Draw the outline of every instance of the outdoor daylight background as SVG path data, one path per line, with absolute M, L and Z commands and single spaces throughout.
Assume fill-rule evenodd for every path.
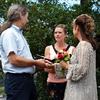
M 28 7 L 29 11 L 29 22 L 24 31 L 24 35 L 26 38 L 29 44 L 34 59 L 36 54 L 44 55 L 44 50 L 47 45 L 52 44 L 54 43 L 53 34 L 53 30 L 55 25 L 60 24 L 64 24 L 67 26 L 68 34 L 68 39 L 65 41 L 67 42 L 71 45 L 72 45 L 76 46 L 78 42 L 73 36 L 71 22 L 72 24 L 73 19 L 77 16 L 81 14 L 86 13 L 90 15 L 94 18 L 96 26 L 94 37 L 97 42 L 97 46 L 98 46 L 96 59 L 97 63 L 96 64 L 97 69 L 96 72 L 97 79 L 98 93 L 98 100 L 100 100 L 100 0 L 0 0 L 0 26 L 7 20 L 6 13 L 7 15 L 7 11 L 10 5 L 13 4 L 17 3 L 18 4 L 22 4 Z M 34 79 L 36 84 L 38 95 L 38 100 L 51 100 L 50 97 L 48 97 L 46 86 L 47 73 L 42 70 L 36 69 L 36 74 L 35 72 Z M 4 73 L 2 71 L 2 67 L 0 64 L 0 95 L 4 95 L 5 97 L 4 89 L 4 85 L 3 81 L 4 77 Z M 2 31 L 0 27 L 0 32 Z

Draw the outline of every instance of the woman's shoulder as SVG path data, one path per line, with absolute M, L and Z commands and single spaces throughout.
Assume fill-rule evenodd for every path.
M 81 41 L 80 43 L 79 41 L 78 48 L 80 49 L 84 51 L 85 50 L 94 52 L 92 51 L 94 51 L 91 43 L 87 41 Z
M 45 51 L 49 51 L 54 48 L 53 47 L 52 45 L 51 45 L 49 45 L 45 47 Z
M 91 43 L 87 41 L 80 41 L 79 45 L 82 46 L 89 48 L 92 47 Z
M 51 45 L 49 45 L 45 47 L 45 49 L 49 49 L 53 46 Z
M 75 47 L 70 45 L 69 49 L 68 50 L 69 54 L 72 54 L 74 52 L 75 48 Z
M 75 49 L 75 47 L 71 45 L 70 45 L 69 49 Z

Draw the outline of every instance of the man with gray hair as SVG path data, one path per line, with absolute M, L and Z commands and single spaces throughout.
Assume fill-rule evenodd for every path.
M 15 5 L 17 4 L 10 6 L 7 16 L 8 18 L 7 22 L 2 26 L 2 33 L 0 39 L 0 48 L 2 63 L 3 72 L 5 73 L 5 91 L 7 95 L 7 100 L 37 100 L 36 91 L 35 86 L 33 80 L 33 76 L 35 66 L 42 68 L 46 67 L 46 65 L 42 59 L 34 60 L 30 51 L 29 46 L 27 42 L 22 33 L 22 30 L 28 21 L 28 12 L 27 8 L 21 5 Z

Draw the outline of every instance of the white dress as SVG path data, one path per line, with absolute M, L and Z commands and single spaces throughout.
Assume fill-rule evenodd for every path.
M 68 70 L 67 76 L 66 76 L 68 80 L 67 83 L 66 89 L 65 91 L 64 100 L 98 100 L 97 96 L 97 92 L 96 75 L 96 54 L 94 50 L 93 49 L 93 48 L 90 43 L 85 41 L 80 41 L 82 42 L 79 42 L 78 46 L 77 46 L 75 51 L 71 58 L 70 66 Z
M 66 82 L 66 78 L 64 77 L 57 78 L 59 77 L 54 73 L 48 73 L 48 75 L 47 82 L 56 83 L 62 83 Z M 52 45 L 49 46 L 50 50 L 50 58 L 51 60 L 55 58 L 57 54 L 56 53 Z M 74 49 L 74 47 L 72 46 L 70 46 L 67 51 L 69 54 L 73 54 L 72 53 Z M 61 67 L 60 66 L 60 68 L 61 68 Z M 45 70 L 46 72 L 46 69 Z

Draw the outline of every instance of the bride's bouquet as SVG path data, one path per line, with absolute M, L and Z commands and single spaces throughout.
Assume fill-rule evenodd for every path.
M 59 51 L 56 55 L 56 56 L 53 60 L 53 61 L 55 64 L 55 71 L 57 78 L 65 78 L 66 76 L 66 70 L 61 67 L 59 63 L 62 61 L 66 62 L 66 64 L 69 60 L 70 62 L 70 54 L 67 54 L 69 53 L 65 50 L 63 50 Z
M 60 63 L 61 61 L 65 61 L 66 62 L 70 60 L 70 54 L 68 54 L 68 52 L 64 50 L 60 50 L 57 54 L 55 58 L 53 60 L 54 63 Z

